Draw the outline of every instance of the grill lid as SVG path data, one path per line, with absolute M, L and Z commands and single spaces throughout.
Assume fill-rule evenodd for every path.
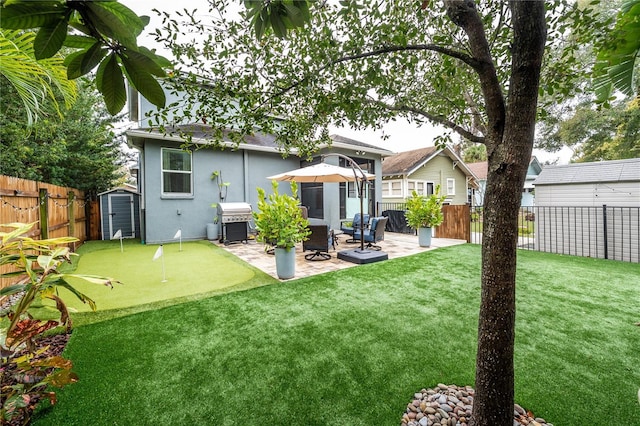
M 245 213 L 243 214 L 251 213 L 252 209 L 250 204 L 243 202 L 229 202 L 225 203 L 218 203 L 219 210 L 223 215 L 230 214 L 236 214 Z
M 243 202 L 233 202 L 229 203 L 219 203 L 218 205 L 220 218 L 222 223 L 249 222 L 252 218 L 252 209 L 250 204 Z

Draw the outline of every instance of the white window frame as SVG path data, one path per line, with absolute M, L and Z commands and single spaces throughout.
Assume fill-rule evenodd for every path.
M 455 178 L 447 178 L 447 186 L 446 191 L 447 189 L 447 195 L 455 195 Z
M 435 186 L 434 182 L 423 180 L 407 180 L 407 197 L 411 197 L 414 188 L 419 195 L 427 196 L 432 195 L 434 190 Z M 429 188 L 431 188 L 431 193 L 429 193 Z
M 191 151 L 187 151 L 180 149 L 162 147 L 161 150 L 160 160 L 161 176 L 161 193 L 163 198 L 178 198 L 193 197 L 193 156 Z M 164 185 L 165 173 L 185 174 L 189 174 L 189 192 L 165 192 Z M 180 170 L 164 169 L 164 153 L 167 151 L 178 152 L 182 154 L 188 154 L 189 158 L 190 170 Z
M 393 180 L 386 180 L 382 182 L 382 198 L 402 198 L 403 191 L 402 189 L 403 185 L 402 184 L 402 180 L 398 179 Z M 397 192 L 394 192 L 394 183 L 399 185 L 399 189 L 396 189 Z

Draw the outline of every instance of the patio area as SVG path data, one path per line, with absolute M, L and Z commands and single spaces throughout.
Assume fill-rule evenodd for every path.
M 296 245 L 296 269 L 295 278 L 301 278 L 309 276 L 356 266 L 357 264 L 344 261 L 337 258 L 337 253 L 342 250 L 355 249 L 359 247 L 359 243 L 346 243 L 348 235 L 338 235 L 336 248 L 329 251 L 331 259 L 324 261 L 308 261 L 303 256 L 312 252 L 302 252 L 302 244 Z M 383 251 L 388 254 L 389 260 L 443 247 L 467 243 L 463 240 L 433 238 L 430 247 L 419 247 L 418 242 L 418 237 L 413 235 L 385 232 L 385 239 L 379 243 Z M 233 243 L 226 246 L 217 242 L 215 244 L 277 279 L 275 257 L 265 252 L 265 245 L 250 238 L 249 243 Z

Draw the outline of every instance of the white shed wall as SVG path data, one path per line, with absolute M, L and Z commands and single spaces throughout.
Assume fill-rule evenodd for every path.
M 536 206 L 578 206 L 583 207 L 592 206 L 596 207 L 604 205 L 612 206 L 636 207 L 640 206 L 640 182 L 614 182 L 610 183 L 567 184 L 555 185 L 536 185 L 535 190 Z

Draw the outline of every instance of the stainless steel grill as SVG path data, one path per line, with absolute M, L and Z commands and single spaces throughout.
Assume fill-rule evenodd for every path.
M 248 222 L 252 219 L 252 209 L 250 204 L 242 202 L 231 202 L 227 203 L 218 203 L 220 218 L 220 222 L 223 223 Z
M 248 223 L 252 218 L 252 209 L 250 204 L 242 202 L 231 202 L 227 203 L 218 203 L 219 220 L 222 225 L 222 235 L 220 241 L 226 245 L 232 242 L 248 242 Z

